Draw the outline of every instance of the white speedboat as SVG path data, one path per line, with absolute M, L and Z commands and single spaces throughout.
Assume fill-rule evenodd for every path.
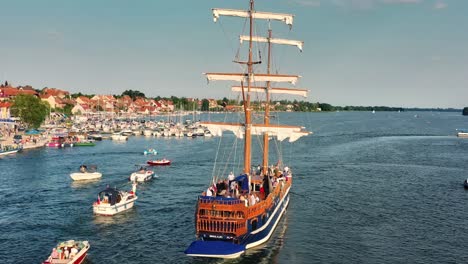
M 91 180 L 98 179 L 102 177 L 102 173 L 98 172 L 97 171 L 97 166 L 95 165 L 82 165 L 80 166 L 80 170 L 79 172 L 71 173 L 70 176 L 74 181 L 85 180 Z
M 113 133 L 111 137 L 112 140 L 119 141 L 124 141 L 128 140 L 128 136 L 124 135 L 120 133 Z
M 127 136 L 131 136 L 133 132 L 132 131 L 131 129 L 123 129 L 121 132 L 121 134 Z
M 141 167 L 138 171 L 135 172 L 130 175 L 129 180 L 135 182 L 144 182 L 148 181 L 152 179 L 154 175 L 154 171 L 150 170 L 145 167 Z
M 93 205 L 93 210 L 94 214 L 111 216 L 125 211 L 131 209 L 138 198 L 136 195 L 136 183 L 134 182 L 132 186 L 132 191 L 127 192 L 119 190 L 115 188 L 107 188 L 99 193 L 97 201 Z
M 461 131 L 457 133 L 457 136 L 463 138 L 468 138 L 468 132 L 462 131 Z
M 149 129 L 145 129 L 143 132 L 144 136 L 149 137 L 153 135 L 153 131 Z
M 87 255 L 87 251 L 89 250 L 90 246 L 89 241 L 80 241 L 70 240 L 68 241 L 59 243 L 57 246 L 52 249 L 52 252 L 48 259 L 43 262 L 43 264 L 78 264 L 82 263 L 85 259 Z

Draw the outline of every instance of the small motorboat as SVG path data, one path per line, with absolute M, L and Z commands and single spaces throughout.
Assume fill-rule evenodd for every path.
M 146 167 L 141 166 L 136 172 L 135 172 L 130 175 L 129 180 L 135 182 L 133 181 L 140 182 L 144 182 L 148 181 L 152 179 L 154 175 L 154 171 L 150 170 Z
M 461 131 L 457 133 L 457 136 L 461 138 L 468 138 L 468 132 L 465 131 Z
M 167 159 L 163 158 L 165 159 L 157 160 L 148 160 L 147 163 L 148 164 L 152 166 L 163 166 L 170 165 L 171 163 L 171 161 Z
M 88 137 L 88 139 L 92 140 L 101 141 L 103 138 L 104 137 L 100 134 L 92 133 L 94 134 L 89 134 Z
M 64 138 L 62 137 L 52 137 L 51 141 L 47 142 L 46 145 L 48 147 L 59 148 L 63 147 Z
M 0 143 L 0 156 L 7 155 L 11 154 L 16 153 L 21 150 L 22 150 L 22 147 L 18 145 L 14 146 L 10 146 L 8 145 L 2 146 Z
M 154 149 L 152 148 L 150 148 L 143 151 L 144 155 L 152 154 L 153 155 L 157 155 L 158 152 Z
M 127 192 L 123 191 L 113 188 L 108 187 L 104 190 L 99 193 L 96 202 L 93 203 L 93 210 L 94 214 L 110 216 L 123 212 L 132 208 L 135 202 L 138 198 L 136 195 L 136 181 L 132 185 L 132 191 Z
M 85 140 L 83 141 L 79 141 L 74 143 L 75 146 L 94 146 L 96 145 L 93 140 Z
M 43 264 L 78 264 L 82 263 L 85 259 L 87 255 L 87 251 L 89 250 L 90 246 L 89 241 L 80 241 L 71 240 L 62 242 L 52 249 L 52 252 L 48 259 L 43 262 Z
M 121 133 L 113 133 L 111 137 L 112 140 L 117 141 L 124 141 L 128 140 L 128 136 L 124 135 Z
M 131 136 L 133 133 L 134 132 L 130 129 L 125 129 L 120 132 L 120 133 L 125 136 Z
M 468 179 L 465 179 L 464 184 L 464 188 L 467 189 L 468 189 Z
M 70 176 L 74 181 L 85 180 L 91 180 L 98 179 L 102 177 L 102 173 L 98 172 L 97 171 L 97 166 L 95 165 L 81 165 L 80 167 L 80 171 L 75 173 L 71 173 Z

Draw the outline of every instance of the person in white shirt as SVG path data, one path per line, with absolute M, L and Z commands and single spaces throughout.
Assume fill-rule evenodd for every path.
M 233 181 L 235 178 L 235 177 L 232 171 L 231 171 L 229 175 L 228 174 L 228 179 L 229 181 Z
M 206 192 L 206 196 L 213 196 L 212 188 L 210 187 L 209 187 Z
M 70 251 L 70 258 L 73 259 L 78 253 L 78 249 L 76 247 L 72 247 Z

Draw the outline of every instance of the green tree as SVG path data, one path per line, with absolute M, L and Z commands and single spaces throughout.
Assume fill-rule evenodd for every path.
M 136 91 L 132 90 L 125 90 L 122 94 L 122 96 L 127 95 L 131 97 L 133 101 L 134 100 L 138 97 L 141 97 L 146 98 L 145 94 L 139 91 L 135 90 Z
M 38 128 L 44 121 L 48 113 L 48 109 L 46 104 L 42 102 L 39 98 L 33 95 L 24 94 L 20 94 L 16 96 L 13 102 L 13 105 L 11 109 L 11 113 L 15 116 L 20 118 L 22 122 L 26 124 L 29 127 L 34 128 Z
M 468 116 L 468 107 L 465 107 L 463 110 L 462 114 L 466 116 Z
M 73 109 L 74 105 L 72 104 L 66 104 L 63 109 L 63 113 L 67 115 L 68 116 L 72 116 L 72 112 L 71 110 Z
M 201 111 L 209 111 L 209 101 L 207 99 L 204 99 L 202 100 Z

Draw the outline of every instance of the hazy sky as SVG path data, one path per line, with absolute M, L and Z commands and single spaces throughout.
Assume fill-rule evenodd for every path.
M 248 7 L 248 0 L 175 0 L 171 1 L 149 0 L 41 0 L 0 0 L 1 11 L 0 36 L 0 81 L 9 80 L 15 85 L 31 85 L 36 88 L 55 87 L 75 92 L 119 94 L 128 89 L 139 90 L 149 96 L 230 97 L 229 83 L 214 83 L 208 85 L 202 73 L 240 71 L 239 66 L 233 63 L 238 47 L 238 35 L 244 32 L 245 19 L 224 17 L 214 24 L 210 9 L 215 7 L 239 9 Z M 278 37 L 305 40 L 305 47 L 302 53 L 293 47 L 275 47 L 274 71 L 287 74 L 298 74 L 303 76 L 297 86 L 312 90 L 307 100 L 324 102 L 336 105 L 379 105 L 413 107 L 468 107 L 468 0 L 257 0 L 256 10 L 296 14 L 291 32 L 287 26 L 278 22 L 272 22 L 273 34 Z M 267 24 L 263 23 L 256 28 L 258 34 L 266 35 Z M 265 48 L 261 45 L 262 57 L 266 62 Z

